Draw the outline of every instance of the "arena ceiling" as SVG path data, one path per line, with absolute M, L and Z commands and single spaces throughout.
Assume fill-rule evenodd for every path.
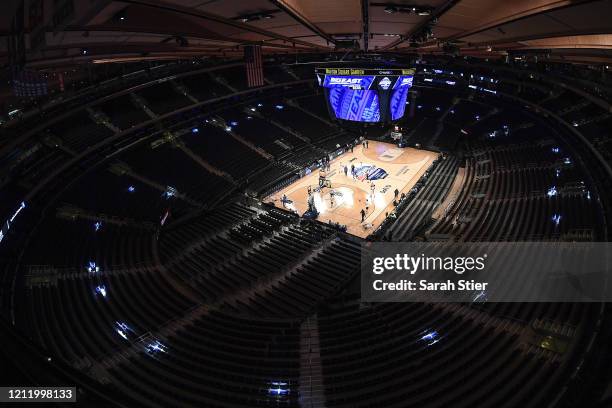
M 101 62 L 203 56 L 240 57 L 243 45 L 261 44 L 265 53 L 333 52 L 366 51 L 370 52 L 425 53 L 451 52 L 490 58 L 518 54 L 533 53 L 545 58 L 575 62 L 607 63 L 612 57 L 612 0 L 406 0 L 384 1 L 352 0 L 131 0 L 121 1 L 99 0 L 5 0 L 0 3 L 0 32 L 5 39 L 0 46 L 0 57 L 5 65 L 9 60 L 8 38 L 16 35 L 14 18 L 23 2 L 23 41 L 28 64 L 35 66 L 70 64 L 92 61 Z

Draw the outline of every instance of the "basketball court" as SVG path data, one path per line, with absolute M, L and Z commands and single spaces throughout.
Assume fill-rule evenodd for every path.
M 265 202 L 296 212 L 301 215 L 308 210 L 309 186 L 312 194 L 312 200 L 319 214 L 317 219 L 322 222 L 330 222 L 346 225 L 348 233 L 364 238 L 372 233 L 394 209 L 393 203 L 396 188 L 400 193 L 407 194 L 439 155 L 438 153 L 411 148 L 399 148 L 394 144 L 370 141 L 368 149 L 357 144 L 352 153 L 348 151 L 333 160 L 330 169 L 324 172 L 326 182 L 324 187 L 319 186 L 321 174 L 318 169 L 283 189 L 265 198 Z M 360 220 L 362 208 L 366 212 L 364 221 Z M 351 166 L 355 167 L 355 175 L 351 175 Z M 346 176 L 344 169 L 346 165 L 347 171 Z M 286 196 L 285 203 L 282 196 Z

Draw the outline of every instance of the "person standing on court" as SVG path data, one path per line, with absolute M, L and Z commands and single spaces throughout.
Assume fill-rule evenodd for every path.
M 361 209 L 361 222 L 363 223 L 365 219 L 365 216 L 366 214 L 364 209 Z
M 348 174 L 348 168 L 345 164 L 344 168 L 344 172 L 346 178 Z
M 399 190 L 396 188 L 394 192 L 394 198 L 397 199 L 399 194 Z

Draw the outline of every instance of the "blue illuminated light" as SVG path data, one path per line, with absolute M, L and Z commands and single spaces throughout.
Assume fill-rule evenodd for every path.
M 166 353 L 167 351 L 167 347 L 159 341 L 156 340 L 146 345 L 145 348 L 146 351 L 151 354 L 160 353 L 158 352 Z
M 130 193 L 135 191 L 135 187 L 131 185 L 128 187 L 128 192 L 130 192 Z
M 22 201 L 19 207 L 11 217 L 9 221 L 10 222 L 12 223 L 20 212 L 26 207 L 26 205 L 24 201 Z
M 129 340 L 128 335 L 130 332 L 133 333 L 135 332 L 124 322 L 115 321 L 115 329 L 118 334 L 123 338 L 126 340 Z
M 559 147 L 553 147 L 552 150 L 553 153 L 559 153 L 560 150 Z
M 552 197 L 557 195 L 557 191 L 556 186 L 554 186 L 550 188 L 547 193 L 548 197 Z
M 226 126 L 225 129 L 226 132 L 230 132 L 232 131 L 232 127 L 230 126 Z
M 438 332 L 434 330 L 426 329 L 428 330 L 422 331 L 418 340 L 424 342 L 428 347 L 433 345 L 440 341 L 442 339 L 441 338 Z
M 167 187 L 165 192 L 164 190 L 163 196 L 167 199 L 177 195 L 177 191 L 174 187 L 168 186 Z
M 270 383 L 271 387 L 268 390 L 269 394 L 276 396 L 280 396 L 289 394 L 289 389 L 285 388 L 287 386 L 287 382 L 272 382 Z
M 232 126 L 238 126 L 238 122 L 236 121 L 231 121 L 230 124 Z
M 284 106 L 279 104 L 280 105 L 275 105 L 275 108 L 278 110 L 283 110 L 284 108 Z
M 96 231 L 100 230 L 101 226 L 102 228 L 102 224 L 99 220 L 98 222 L 94 223 L 94 230 Z
M 571 164 L 571 161 L 569 157 L 566 157 L 564 160 L 564 164 L 569 164 L 567 165 Z
M 432 331 L 428 332 L 420 338 L 420 340 L 425 341 L 432 340 L 436 339 L 439 335 L 438 335 L 437 331 Z
M 100 285 L 95 288 L 95 292 L 101 295 L 105 298 L 107 295 L 107 291 L 104 285 Z
M 552 216 L 552 220 L 556 227 L 557 226 L 558 226 L 562 217 L 561 216 L 560 214 L 555 214 Z
M 258 107 L 263 107 L 263 104 L 262 103 L 258 103 L 257 106 Z
M 98 267 L 95 261 L 89 261 L 87 268 L 86 268 L 88 272 L 92 273 L 96 273 L 100 271 L 99 265 Z
M 4 239 L 5 235 L 5 232 L 9 230 L 11 227 L 11 225 L 14 221 L 18 215 L 26 206 L 25 201 L 22 201 L 20 205 L 10 218 L 6 221 L 5 226 L 6 224 L 6 229 L 0 229 L 0 242 Z
M 279 387 L 277 388 L 270 388 L 269 391 L 272 394 L 279 395 L 283 395 L 287 393 L 289 391 L 287 390 Z
M 199 132 L 199 128 L 195 127 L 197 128 L 192 128 L 191 132 L 193 133 L 197 133 Z

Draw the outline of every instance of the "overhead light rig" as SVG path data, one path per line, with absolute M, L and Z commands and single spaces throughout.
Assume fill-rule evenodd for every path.
M 436 25 L 438 20 L 434 17 L 421 28 L 415 32 L 410 36 L 410 43 L 411 47 L 418 47 L 419 45 L 435 38 L 433 31 L 434 26 Z
M 232 19 L 239 21 L 243 23 L 247 23 L 262 20 L 270 19 L 274 18 L 274 13 L 279 12 L 276 10 L 271 11 L 265 11 L 247 14 L 240 15 Z
M 434 8 L 429 6 L 417 5 L 398 4 L 388 3 L 383 4 L 371 4 L 378 6 L 383 6 L 386 13 L 391 14 L 399 14 L 397 13 L 406 14 L 414 14 L 420 16 L 430 16 L 433 12 Z

